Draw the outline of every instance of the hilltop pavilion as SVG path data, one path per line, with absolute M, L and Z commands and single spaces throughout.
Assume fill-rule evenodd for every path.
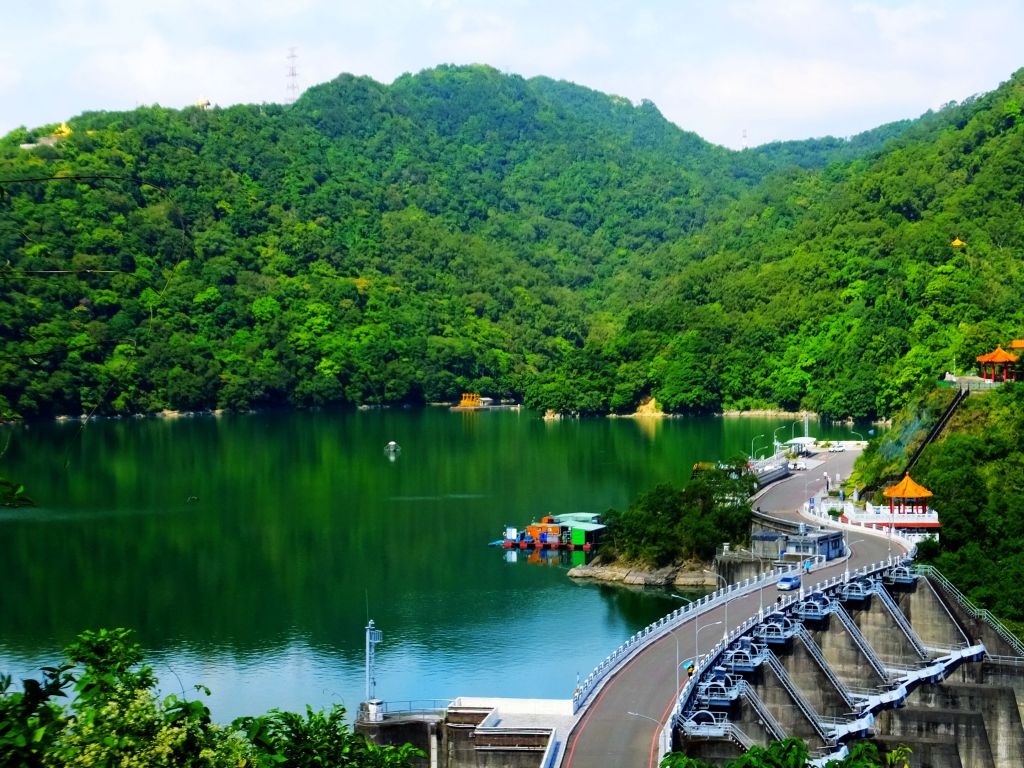
M 1019 356 L 1003 349 L 1000 344 L 993 352 L 978 356 L 977 360 L 980 366 L 983 379 L 994 381 L 1000 380 L 1004 382 L 1009 380 L 1017 381 L 1017 370 L 1016 366 Z M 1001 379 L 996 378 L 1001 372 Z

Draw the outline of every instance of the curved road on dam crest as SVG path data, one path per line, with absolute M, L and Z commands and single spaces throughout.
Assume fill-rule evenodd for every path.
M 659 736 L 677 698 L 677 672 L 681 685 L 685 684 L 686 673 L 677 669 L 677 658 L 681 662 L 709 651 L 724 635 L 776 600 L 777 591 L 772 585 L 733 599 L 679 625 L 667 634 L 649 644 L 624 665 L 583 709 L 565 744 L 561 765 L 565 768 L 593 768 L 609 766 L 652 768 L 657 765 Z M 809 495 L 824 487 L 823 473 L 848 477 L 859 448 L 839 453 L 823 453 L 815 456 L 825 462 L 818 468 L 794 474 L 763 492 L 754 503 L 764 512 L 794 520 L 802 519 L 796 512 Z M 848 566 L 850 570 L 886 559 L 891 545 L 885 538 L 867 535 L 852 542 L 849 565 L 843 561 L 817 569 L 804 581 L 806 586 L 843 574 Z M 892 547 L 895 553 L 904 551 L 894 540 Z

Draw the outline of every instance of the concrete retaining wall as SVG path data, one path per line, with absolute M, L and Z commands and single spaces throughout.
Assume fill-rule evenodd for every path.
M 809 629 L 812 637 L 821 649 L 827 661 L 840 679 L 850 688 L 872 688 L 885 684 L 884 680 L 878 676 L 841 621 L 832 615 L 824 628 Z
M 793 682 L 819 715 L 838 718 L 849 714 L 850 708 L 832 682 L 800 640 L 794 638 L 790 653 L 778 655 L 780 660 Z
M 852 602 L 846 605 L 847 610 L 876 655 L 885 665 L 908 666 L 917 666 L 922 660 L 902 630 L 897 624 L 890 613 L 877 597 L 871 597 L 864 607 L 854 608 Z
M 968 639 L 956 621 L 951 616 L 943 601 L 937 596 L 930 582 L 924 578 L 918 578 L 912 590 L 894 589 L 891 593 L 904 614 L 910 621 L 917 635 L 926 646 L 957 646 L 968 643 Z

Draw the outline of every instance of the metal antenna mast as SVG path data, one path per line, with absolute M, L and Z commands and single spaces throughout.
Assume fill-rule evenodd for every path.
M 289 63 L 287 74 L 288 82 L 286 103 L 292 103 L 297 99 L 298 95 L 297 70 L 295 64 L 297 56 L 295 47 L 290 47 L 287 57 Z
M 382 641 L 382 632 L 374 627 L 374 621 L 371 619 L 366 627 L 366 700 L 369 701 L 375 698 L 375 687 L 376 683 L 375 674 L 375 645 Z

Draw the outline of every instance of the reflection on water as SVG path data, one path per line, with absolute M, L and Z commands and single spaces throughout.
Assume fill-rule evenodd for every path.
M 428 410 L 273 413 L 174 420 L 132 419 L 92 423 L 78 436 L 79 424 L 47 424 L 15 429 L 0 471 L 23 482 L 40 507 L 0 513 L 0 617 L 0 670 L 21 677 L 57 660 L 60 648 L 84 628 L 135 627 L 167 693 L 201 682 L 211 687 L 215 718 L 342 701 L 352 711 L 363 694 L 363 630 L 369 615 L 385 633 L 378 651 L 378 696 L 391 700 L 473 695 L 568 697 L 582 675 L 636 630 L 679 605 L 670 595 L 574 583 L 564 573 L 583 552 L 506 552 L 485 546 L 509 525 L 519 526 L 545 513 L 606 511 L 660 482 L 684 482 L 694 461 L 736 453 L 756 435 L 783 425 L 770 420 L 677 419 L 662 421 L 652 437 L 630 420 L 569 420 L 548 425 L 527 411 L 471 414 Z M 517 674 L 548 652 L 555 660 L 542 675 Z M 380 450 L 392 439 L 403 447 L 394 462 Z

